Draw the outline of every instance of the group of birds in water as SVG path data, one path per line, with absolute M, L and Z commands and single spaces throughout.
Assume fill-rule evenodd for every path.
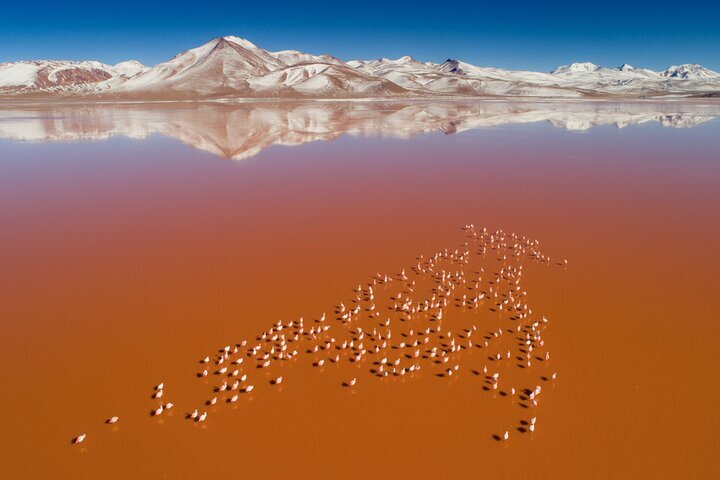
M 378 378 L 416 376 L 422 370 L 430 370 L 437 378 L 451 377 L 460 374 L 465 352 L 476 349 L 494 353 L 482 357 L 490 363 L 469 370 L 473 375 L 483 377 L 483 391 L 498 391 L 500 395 L 516 397 L 524 409 L 537 407 L 542 391 L 542 383 L 556 380 L 556 372 L 548 373 L 547 364 L 550 358 L 542 334 L 549 321 L 544 317 L 537 318 L 527 303 L 527 291 L 522 287 L 523 259 L 549 264 L 551 259 L 540 252 L 538 241 L 501 231 L 476 230 L 475 225 L 465 225 L 465 242 L 455 251 L 444 250 L 427 257 L 420 255 L 412 267 L 393 274 L 376 274 L 368 283 L 355 287 L 353 298 L 337 304 L 330 315 L 325 314 L 310 320 L 277 321 L 253 339 L 227 345 L 199 360 L 200 368 L 196 375 L 200 379 L 215 379 L 205 404 L 188 412 L 185 417 L 189 422 L 200 423 L 207 421 L 209 408 L 222 403 L 233 404 L 255 389 L 255 382 L 262 381 L 274 386 L 283 383 L 283 376 L 271 372 L 283 371 L 291 359 L 309 357 L 313 367 L 321 367 L 327 363 L 365 368 L 371 376 Z M 530 385 L 519 387 L 509 385 L 500 390 L 502 366 L 508 366 L 512 360 L 518 368 L 527 369 L 542 363 L 546 372 Z M 153 388 L 151 397 L 159 402 L 149 413 L 158 417 L 174 407 L 173 403 L 163 401 L 165 384 L 160 383 Z M 483 329 L 480 308 L 490 309 L 503 326 L 491 330 Z M 520 432 L 535 432 L 537 416 L 532 416 L 514 429 Z M 347 368 L 356 373 L 340 383 L 343 388 L 358 386 L 357 368 Z M 496 441 L 508 441 L 512 428 L 492 436 Z M 84 433 L 72 438 L 75 444 L 83 443 L 88 437 Z M 499 349 L 502 337 L 508 338 L 512 346 Z M 120 418 L 114 416 L 105 420 L 106 424 L 116 424 Z M 555 263 L 563 267 L 567 260 Z

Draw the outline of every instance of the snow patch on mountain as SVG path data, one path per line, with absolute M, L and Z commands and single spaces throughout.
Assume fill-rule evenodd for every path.
M 39 68 L 38 65 L 21 62 L 15 63 L 6 63 L 0 64 L 0 88 L 5 87 L 26 87 L 33 86 L 35 83 L 36 74 Z
M 326 63 L 338 65 L 346 65 L 344 62 L 328 54 L 318 55 L 314 55 L 293 50 L 282 50 L 284 51 L 270 52 L 272 56 L 273 56 L 288 66 L 292 66 L 301 63 Z

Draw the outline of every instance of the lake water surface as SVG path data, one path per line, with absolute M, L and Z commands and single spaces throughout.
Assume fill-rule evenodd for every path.
M 4 433 L 0 437 L 3 477 L 14 478 L 487 478 L 711 478 L 720 474 L 715 457 L 718 445 L 718 275 L 720 264 L 720 103 L 586 103 L 485 101 L 468 103 L 323 103 L 62 105 L 0 105 L 0 378 Z M 354 362 L 346 350 L 313 350 L 297 343 L 298 355 L 262 369 L 248 356 L 240 367 L 255 388 L 229 404 L 226 392 L 213 392 L 228 376 L 197 362 L 243 340 L 270 345 L 256 338 L 281 319 L 283 326 L 302 317 L 307 329 L 328 324 L 332 338 L 376 345 L 368 338 L 393 331 L 387 346 Z M 429 298 L 433 279 L 413 269 L 444 249 L 471 252 L 466 283 L 450 294 L 442 324 L 430 318 L 403 320 L 389 308 L 408 297 Z M 536 327 L 497 308 L 508 293 L 490 281 L 495 273 L 515 272 L 523 265 L 522 286 L 544 343 L 528 354 L 524 336 Z M 394 280 L 374 283 L 378 317 L 364 305 L 353 325 L 338 320 L 340 303 L 367 302 L 367 287 L 378 273 Z M 537 239 L 546 262 L 494 248 L 497 238 L 509 245 Z M 484 279 L 478 290 L 487 293 L 478 308 L 465 308 L 460 295 L 476 276 Z M 425 351 L 455 342 L 464 345 L 444 363 Z M 395 359 L 423 369 L 383 376 Z M 409 346 L 425 327 L 435 329 L 426 344 Z M 200 424 L 184 417 L 195 409 L 209 413 Z M 169 400 L 176 406 L 155 417 L 149 412 Z M 159 382 L 165 383 L 163 401 L 150 398 Z M 543 386 L 535 404 L 523 390 Z M 84 444 L 71 445 L 72 437 L 86 432 Z M 443 259 L 448 274 L 462 267 Z M 121 418 L 114 426 L 103 422 L 114 414 Z M 473 223 L 476 237 L 462 227 Z M 357 339 L 360 324 L 368 337 Z

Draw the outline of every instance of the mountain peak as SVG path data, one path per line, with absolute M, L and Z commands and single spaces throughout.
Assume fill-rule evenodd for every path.
M 669 78 L 695 79 L 720 78 L 720 73 L 715 72 L 704 67 L 698 64 L 682 64 L 680 65 L 674 65 L 669 67 L 661 73 L 661 76 Z
M 460 64 L 460 60 L 449 58 L 437 67 L 439 71 L 460 75 L 464 75 L 464 72 Z
M 233 43 L 242 47 L 250 49 L 256 49 L 260 48 L 248 40 L 235 36 L 225 36 L 218 39 L 223 40 L 228 42 Z
M 419 63 L 417 60 L 410 56 L 403 56 L 394 60 L 389 58 L 383 57 L 377 59 L 372 61 L 373 62 L 381 64 L 400 65 L 411 63 Z
M 578 73 L 589 72 L 593 72 L 599 70 L 600 67 L 590 62 L 577 62 L 567 65 L 560 66 L 550 72 L 553 74 Z
M 134 60 L 129 60 L 118 63 L 112 67 L 114 71 L 123 76 L 132 76 L 149 69 L 147 67 L 138 61 Z

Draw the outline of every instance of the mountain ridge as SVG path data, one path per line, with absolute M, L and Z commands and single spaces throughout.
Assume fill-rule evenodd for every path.
M 294 50 L 268 51 L 243 38 L 223 35 L 149 68 L 132 59 L 112 66 L 96 61 L 25 61 L 0 63 L 0 98 L 79 98 L 113 100 L 174 100 L 289 98 L 346 99 L 355 98 L 475 97 L 628 98 L 697 97 L 720 97 L 720 74 L 697 64 L 672 65 L 660 72 L 624 64 L 619 67 L 603 67 L 590 62 L 577 62 L 560 66 L 549 72 L 536 72 L 476 66 L 450 57 L 443 63 L 423 62 L 405 55 L 397 59 L 355 60 L 345 62 L 329 54 L 315 55 Z

